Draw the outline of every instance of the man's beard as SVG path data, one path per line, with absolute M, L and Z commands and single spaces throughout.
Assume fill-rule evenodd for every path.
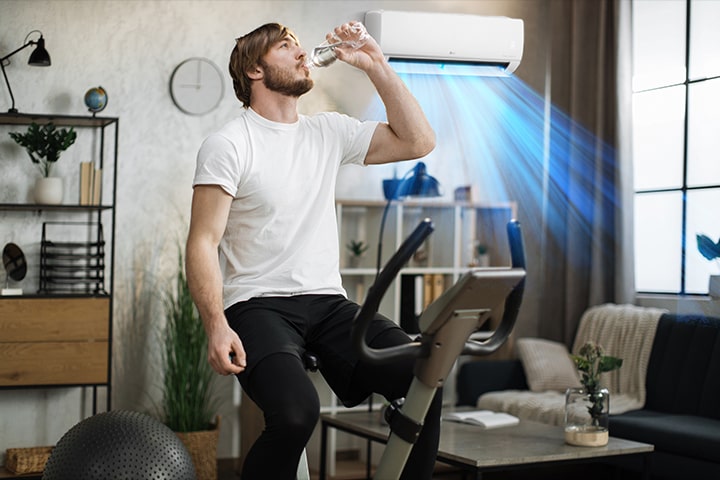
M 314 86 L 314 81 L 309 77 L 298 79 L 294 77 L 293 72 L 288 69 L 266 64 L 261 62 L 265 74 L 263 78 L 263 84 L 270 90 L 292 97 L 299 97 L 309 91 Z

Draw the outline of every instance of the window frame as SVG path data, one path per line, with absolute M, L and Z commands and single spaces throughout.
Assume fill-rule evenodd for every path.
M 684 88 L 684 112 L 682 139 L 682 181 L 680 187 L 637 189 L 633 186 L 633 197 L 636 198 L 640 195 L 676 192 L 681 193 L 681 202 L 680 261 L 680 291 L 674 292 L 635 289 L 637 294 L 662 294 L 696 296 L 707 296 L 709 293 L 687 293 L 686 288 L 687 262 L 686 257 L 688 249 L 687 241 L 688 201 L 688 193 L 693 191 L 708 190 L 720 190 L 720 182 L 706 185 L 688 186 L 688 167 L 689 163 L 688 152 L 688 145 L 690 114 L 690 106 L 689 101 L 691 86 L 712 80 L 720 79 L 720 75 L 695 79 L 690 79 L 690 58 L 692 18 L 691 14 L 692 0 L 685 0 L 686 14 L 685 23 L 685 56 L 684 60 L 685 70 L 685 77 L 683 82 L 670 83 L 636 90 L 632 85 L 631 90 L 633 101 L 638 94 L 680 86 Z M 632 16 L 636 15 L 634 5 L 640 0 L 633 0 Z M 634 118 L 632 124 L 634 129 Z M 633 61 L 633 71 L 635 66 Z

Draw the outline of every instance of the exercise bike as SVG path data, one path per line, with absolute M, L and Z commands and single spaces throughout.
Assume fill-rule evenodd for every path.
M 403 243 L 381 271 L 370 289 L 353 323 L 353 344 L 364 360 L 376 364 L 382 364 L 405 358 L 416 358 L 414 378 L 402 405 L 394 402 L 385 414 L 391 433 L 375 474 L 377 480 L 392 480 L 400 477 L 414 443 L 422 428 L 424 418 L 437 389 L 442 386 L 458 356 L 465 354 L 479 356 L 491 354 L 505 343 L 513 329 L 523 296 L 525 279 L 525 256 L 520 226 L 517 221 L 508 222 L 507 229 L 511 258 L 510 268 L 472 269 L 463 275 L 453 286 L 426 308 L 419 320 L 421 334 L 417 340 L 408 344 L 382 349 L 374 349 L 368 346 L 365 340 L 367 329 L 386 291 L 403 266 L 434 229 L 431 221 L 427 219 L 419 224 Z M 471 339 L 472 335 L 500 308 L 503 312 L 502 319 L 490 337 L 482 341 Z M 321 461 L 321 479 L 325 468 Z

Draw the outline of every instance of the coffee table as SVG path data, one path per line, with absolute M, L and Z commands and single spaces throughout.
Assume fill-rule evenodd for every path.
M 653 445 L 612 437 L 605 447 L 580 447 L 564 444 L 562 428 L 535 422 L 521 420 L 519 425 L 485 430 L 476 426 L 443 420 L 437 460 L 473 473 L 476 478 L 482 478 L 482 472 L 547 466 L 552 464 L 596 462 L 611 457 L 630 455 L 643 456 L 644 462 L 643 478 L 649 478 L 649 455 L 654 449 Z M 345 412 L 321 415 L 321 451 L 320 480 L 327 480 L 327 435 L 329 427 L 376 442 L 385 443 L 390 429 L 380 421 L 380 412 Z M 368 464 L 367 478 L 371 478 Z

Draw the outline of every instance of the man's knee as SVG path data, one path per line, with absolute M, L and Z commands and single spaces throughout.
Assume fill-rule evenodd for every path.
M 285 436 L 299 438 L 309 438 L 313 431 L 319 419 L 320 406 L 317 397 L 301 398 L 294 396 L 292 392 L 286 392 L 287 397 L 292 400 L 285 407 L 274 412 L 265 412 L 266 429 L 276 429 Z

